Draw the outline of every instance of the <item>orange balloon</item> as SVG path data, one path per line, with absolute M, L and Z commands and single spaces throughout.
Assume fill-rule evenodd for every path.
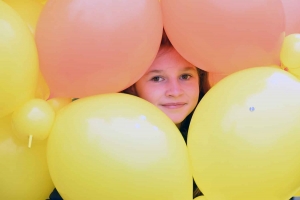
M 165 0 L 161 2 L 164 22 L 164 28 L 172 43 L 179 53 L 193 64 L 207 71 L 217 73 L 230 73 L 247 68 L 266 65 L 279 64 L 279 56 L 280 50 L 284 37 L 285 24 L 283 7 L 280 0 L 261 0 L 251 1 L 229 0 L 218 1 L 216 0 L 175 0 Z
M 40 61 L 40 68 L 50 89 L 52 97 L 83 97 L 103 93 L 117 92 L 122 90 L 131 85 L 140 78 L 150 65 L 155 57 L 159 47 L 163 29 L 160 2 L 151 0 L 134 0 L 130 1 L 118 0 L 111 1 L 103 0 L 92 0 L 88 1 L 82 0 L 54 0 L 47 2 L 42 12 L 37 26 L 36 35 L 36 41 L 38 49 Z
M 286 27 L 286 36 L 290 34 L 296 33 L 300 33 L 300 14 L 299 10 L 300 6 L 300 1 L 298 0 L 282 0 L 283 5 L 285 13 Z

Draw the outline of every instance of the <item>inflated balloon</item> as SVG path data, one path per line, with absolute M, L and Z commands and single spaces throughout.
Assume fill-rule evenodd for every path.
M 15 10 L 21 17 L 25 22 L 32 33 L 35 34 L 36 26 L 40 14 L 43 7 L 43 5 L 36 0 L 4 0 L 4 2 L 5 2 Z
M 38 98 L 46 100 L 48 99 L 50 95 L 50 91 L 48 86 L 42 74 L 39 71 L 38 80 L 37 87 L 35 93 L 35 98 Z
M 0 181 L 0 199 L 7 200 L 45 200 L 53 189 L 54 187 L 49 172 L 46 157 L 46 141 L 38 142 L 30 148 L 27 147 L 27 143 L 17 139 L 11 129 L 11 117 L 10 116 L 0 119 Z
M 285 70 L 289 72 L 299 78 L 300 78 L 300 34 L 292 34 L 285 37 L 280 56 L 281 62 L 281 67 Z
M 224 78 L 230 74 L 221 73 L 217 73 L 209 72 L 208 75 L 208 80 L 210 87 L 212 87 L 217 83 Z
M 0 1 L 0 98 L 0 118 L 12 112 L 17 107 L 34 97 L 38 74 L 38 61 L 37 52 L 34 40 L 29 30 L 23 21 L 12 8 L 2 1 Z
M 275 64 L 279 65 L 279 53 L 283 41 L 285 25 L 283 7 L 280 0 L 261 0 L 251 1 L 229 0 L 222 1 L 210 0 L 165 0 L 161 2 L 164 22 L 164 27 L 170 40 L 178 52 L 186 59 L 200 68 L 210 72 L 219 73 L 230 73 L 247 68 Z
M 298 79 L 283 70 L 272 67 L 257 67 L 232 74 L 225 78 L 213 87 L 204 97 L 196 109 L 190 124 L 188 143 L 188 148 L 192 164 L 194 178 L 199 188 L 208 200 L 231 200 L 235 199 L 254 200 L 287 200 L 300 189 L 300 148 L 295 148 L 300 142 L 300 103 L 300 83 Z
M 158 1 L 148 0 L 135 0 L 131 1 L 117 0 L 113 1 L 101 0 L 50 0 L 45 6 L 42 12 L 38 23 L 36 35 L 36 41 L 39 53 L 40 63 L 41 70 L 50 89 L 52 97 L 83 97 L 102 93 L 117 92 L 122 90 L 130 86 L 140 78 L 150 65 L 155 57 L 159 47 L 163 29 L 160 4 Z
M 55 112 L 49 104 L 45 100 L 39 99 L 31 99 L 23 105 L 13 112 L 12 119 L 12 123 L 14 130 L 17 135 L 18 139 L 24 139 L 29 140 L 29 147 L 31 147 L 31 142 L 32 138 L 38 140 L 45 140 L 48 136 L 53 125 L 55 117 Z
M 83 98 L 73 102 L 58 112 L 54 126 L 48 140 L 48 160 L 50 173 L 56 187 L 63 199 L 101 199 L 118 200 L 122 199 L 139 200 L 187 200 L 192 199 L 192 179 L 186 145 L 179 131 L 172 121 L 161 111 L 156 107 L 143 99 L 130 95 L 117 93 L 115 94 L 106 94 Z
M 194 198 L 194 200 L 205 200 L 207 199 L 203 196 L 199 196 L 199 197 Z
M 296 33 L 300 33 L 300 14 L 299 10 L 300 6 L 300 1 L 298 0 L 280 0 L 282 1 L 285 13 L 286 29 L 285 28 L 286 34 L 286 36 L 290 34 Z
M 53 108 L 56 113 L 60 110 L 67 105 L 72 102 L 72 99 L 70 98 L 53 98 L 51 99 L 50 99 L 47 101 L 49 105 Z

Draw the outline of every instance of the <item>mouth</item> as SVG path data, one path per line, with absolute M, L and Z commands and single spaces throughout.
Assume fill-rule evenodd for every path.
M 177 109 L 182 107 L 186 105 L 186 103 L 182 102 L 178 102 L 174 103 L 169 103 L 161 104 L 161 106 L 169 109 Z

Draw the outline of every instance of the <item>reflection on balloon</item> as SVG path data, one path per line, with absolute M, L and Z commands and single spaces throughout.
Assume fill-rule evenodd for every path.
M 300 164 L 299 160 L 300 154 L 300 148 L 292 148 L 300 144 L 300 114 L 300 83 L 298 79 L 283 70 L 272 67 L 257 67 L 232 74 L 221 81 L 210 90 L 202 100 L 196 109 L 190 125 L 188 143 L 188 147 L 192 163 L 194 179 L 201 190 L 209 200 L 230 200 L 235 199 L 254 200 L 279 200 L 288 199 L 300 189 Z
M 29 149 L 26 142 L 17 139 L 11 129 L 11 116 L 7 116 L 7 117 L 0 119 L 0 181 L 0 199 L 7 200 L 42 200 L 47 198 L 54 187 L 49 172 L 46 157 L 46 141 L 38 142 Z
M 164 28 L 172 43 L 179 53 L 189 61 L 200 68 L 210 72 L 219 73 L 232 73 L 236 71 L 252 67 L 275 64 L 279 65 L 279 53 L 284 37 L 284 33 L 285 25 L 283 8 L 281 0 L 261 0 L 251 1 L 229 0 L 222 1 L 210 0 L 201 1 L 191 0 L 165 0 L 161 2 L 163 12 Z
M 35 43 L 31 33 L 23 21 L 14 10 L 1 0 L 0 2 L 0 98 L 0 118 L 13 112 L 14 109 L 34 97 L 36 87 L 38 72 L 38 58 Z
M 170 119 L 156 107 L 143 99 L 131 95 L 115 93 L 99 95 L 80 99 L 72 103 L 60 111 L 56 117 L 56 121 L 48 140 L 48 160 L 50 173 L 56 187 L 64 199 L 102 199 L 159 200 L 171 199 L 175 200 L 192 199 L 192 179 L 186 145 L 178 129 Z
M 285 36 L 284 42 L 282 47 L 280 56 L 281 62 L 281 67 L 285 70 L 289 72 L 299 78 L 300 78 L 300 34 L 292 34 L 286 37 Z
M 128 87 L 138 80 L 151 64 L 159 48 L 163 27 L 161 13 L 160 2 L 151 0 L 141 0 L 127 1 L 121 1 L 93 0 L 88 1 L 84 0 L 62 0 L 58 1 L 51 1 L 46 4 L 42 12 L 37 26 L 36 37 L 36 41 L 39 53 L 40 63 L 41 70 L 50 89 L 52 97 L 62 97 L 77 98 L 104 93 L 118 92 Z

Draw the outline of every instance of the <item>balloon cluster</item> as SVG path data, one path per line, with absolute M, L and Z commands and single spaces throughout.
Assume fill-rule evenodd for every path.
M 299 131 L 300 109 L 300 13 L 297 9 L 300 5 L 299 0 L 262 0 L 256 1 L 218 0 L 164 0 L 160 1 L 146 0 L 123 1 L 85 0 L 0 0 L 0 181 L 0 199 L 46 199 L 55 185 L 64 199 L 121 199 L 192 200 L 192 175 L 204 196 L 196 199 L 216 200 L 249 199 L 287 200 L 300 189 L 300 150 L 296 148 L 300 141 Z M 209 80 L 212 88 L 205 96 L 195 111 L 190 127 L 187 148 L 176 125 L 157 108 L 144 100 L 125 94 L 116 94 L 137 81 L 152 63 L 159 48 L 163 27 L 175 48 L 183 57 L 196 66 L 209 72 Z M 81 99 L 71 103 L 72 97 Z

